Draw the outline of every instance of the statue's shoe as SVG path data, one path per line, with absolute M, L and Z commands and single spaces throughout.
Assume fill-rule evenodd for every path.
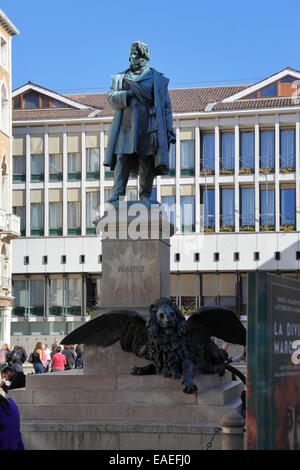
M 108 202 L 114 202 L 119 200 L 119 196 L 117 195 L 113 195 L 115 196 L 111 196 L 107 201 Z

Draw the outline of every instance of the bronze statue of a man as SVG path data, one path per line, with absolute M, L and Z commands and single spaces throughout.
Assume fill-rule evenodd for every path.
M 139 194 L 139 199 L 150 199 L 154 177 L 166 173 L 169 160 L 168 153 L 170 143 L 175 143 L 175 134 L 172 127 L 172 113 L 171 104 L 168 92 L 168 79 L 147 64 L 150 59 L 150 55 L 147 45 L 139 41 L 132 44 L 130 50 L 130 68 L 121 73 L 112 76 L 112 86 L 107 96 L 107 100 L 111 107 L 116 110 L 109 135 L 104 164 L 114 171 L 114 184 L 111 197 L 108 202 L 117 201 L 120 196 L 124 196 L 130 172 L 139 174 L 140 189 Z

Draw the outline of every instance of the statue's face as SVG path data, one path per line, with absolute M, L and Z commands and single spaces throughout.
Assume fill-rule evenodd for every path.
M 133 70 L 137 70 L 144 66 L 147 62 L 147 60 L 143 57 L 142 57 L 140 52 L 136 46 L 131 46 L 130 51 L 130 55 L 129 59 L 131 68 Z
M 161 329 L 165 331 L 168 335 L 168 331 L 171 331 L 170 332 L 176 327 L 177 323 L 176 313 L 174 311 L 169 305 L 163 305 L 161 306 L 160 306 L 156 313 L 157 324 L 159 325 Z

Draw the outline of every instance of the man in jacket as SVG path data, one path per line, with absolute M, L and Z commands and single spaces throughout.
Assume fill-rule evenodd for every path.
M 0 384 L 0 388 L 6 393 L 10 390 L 20 388 L 24 388 L 25 386 L 26 377 L 24 373 L 22 372 L 18 372 L 14 371 L 11 367 L 7 366 L 1 370 L 1 377 L 6 380 L 10 382 L 10 386 L 6 385 L 4 381 L 3 380 Z
M 22 372 L 23 374 L 23 365 L 27 359 L 27 355 L 25 349 L 21 346 L 16 346 L 7 354 L 6 358 L 7 362 L 12 369 L 17 372 Z
M 140 199 L 150 199 L 153 182 L 155 175 L 165 174 L 168 169 L 168 155 L 169 145 L 175 142 L 175 135 L 172 126 L 172 109 L 167 87 L 169 80 L 147 64 L 150 59 L 150 55 L 147 45 L 139 41 L 132 44 L 130 50 L 130 68 L 120 74 L 112 75 L 112 87 L 107 96 L 107 100 L 111 107 L 116 110 L 110 131 L 104 164 L 114 171 L 114 184 L 111 197 L 107 202 L 113 202 L 118 200 L 120 196 L 124 196 L 130 172 L 138 173 L 140 178 L 140 188 L 139 195 Z

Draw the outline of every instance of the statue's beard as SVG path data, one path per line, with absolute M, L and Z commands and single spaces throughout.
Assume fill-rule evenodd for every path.
M 147 60 L 146 60 L 143 58 L 141 58 L 134 62 L 130 62 L 130 70 L 133 72 L 138 72 L 142 70 L 147 64 Z

